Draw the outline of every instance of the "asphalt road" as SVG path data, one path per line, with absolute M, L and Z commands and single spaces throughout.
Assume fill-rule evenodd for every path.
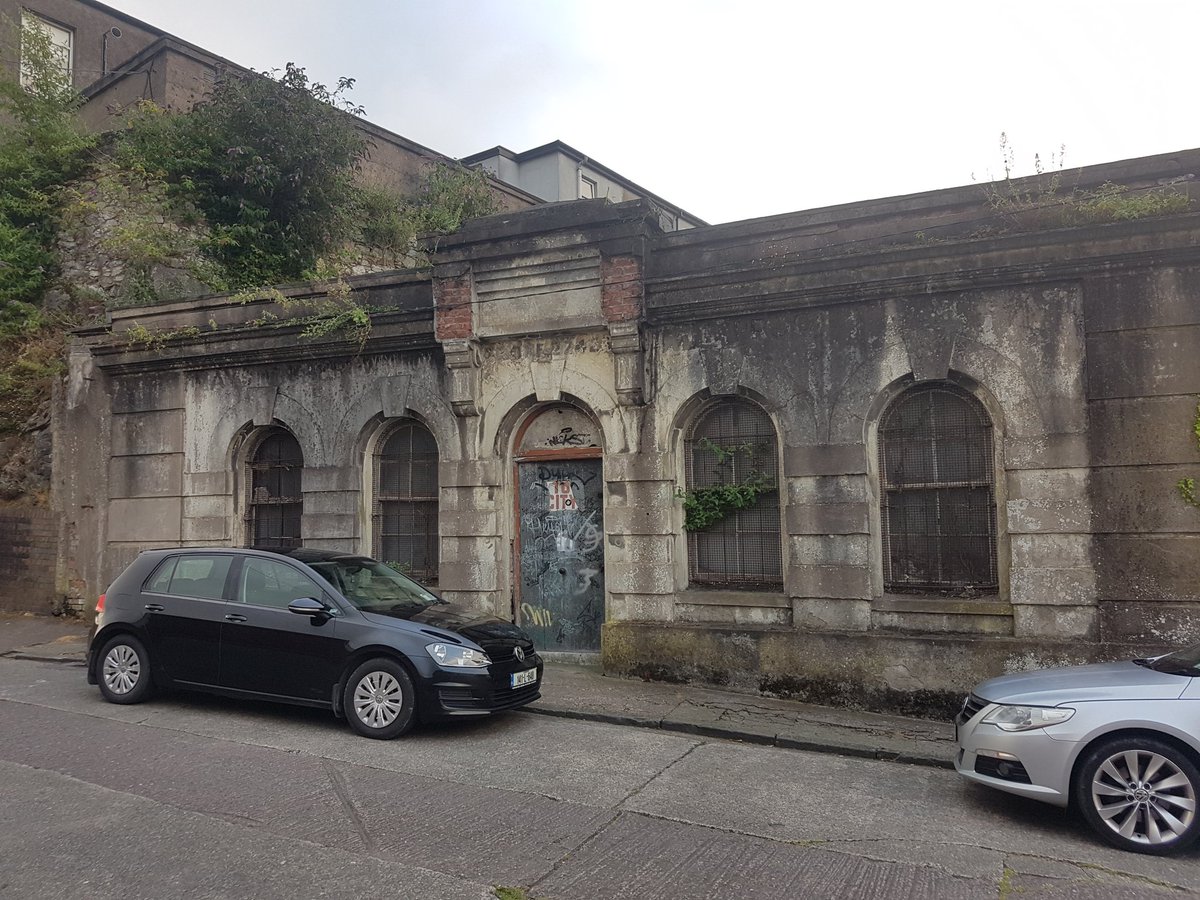
M 1168 860 L 1123 853 L 1097 843 L 1073 815 L 966 784 L 951 772 L 518 713 L 495 719 L 428 728 L 396 742 L 366 741 L 324 713 L 179 694 L 130 708 L 105 704 L 78 667 L 0 659 L 0 898 L 290 898 L 324 897 L 491 898 L 495 887 L 522 888 L 533 898 L 754 898 L 1161 897 L 1200 892 L 1200 850 Z

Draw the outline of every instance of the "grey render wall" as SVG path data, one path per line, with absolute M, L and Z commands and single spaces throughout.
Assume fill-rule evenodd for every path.
M 603 437 L 606 617 L 602 660 L 613 672 L 714 682 L 826 700 L 937 709 L 979 677 L 1038 664 L 1081 661 L 1176 644 L 1195 637 L 1200 598 L 1194 576 L 1200 516 L 1179 501 L 1173 483 L 1200 463 L 1189 434 L 1200 384 L 1198 215 L 980 235 L 976 223 L 987 205 L 971 188 L 663 235 L 650 205 L 578 202 L 481 220 L 439 243 L 432 272 L 374 276 L 350 282 L 383 309 L 366 344 L 300 339 L 296 325 L 264 330 L 250 325 L 263 311 L 220 297 L 114 314 L 111 325 L 81 335 L 59 433 L 95 433 L 104 472 L 85 481 L 103 515 L 90 512 L 70 474 L 94 466 L 84 445 L 64 453 L 59 471 L 80 526 L 65 549 L 72 570 L 101 580 L 144 545 L 242 542 L 241 451 L 255 430 L 276 423 L 294 431 L 304 451 L 305 541 L 317 546 L 369 552 L 369 453 L 388 422 L 407 416 L 426 423 L 440 446 L 441 591 L 480 610 L 513 616 L 514 436 L 536 411 L 561 402 L 583 409 Z M 983 402 L 995 427 L 1001 589 L 985 598 L 893 596 L 883 592 L 874 429 L 886 404 L 909 384 L 946 380 L 959 385 Z M 688 583 L 687 548 L 675 489 L 683 482 L 683 435 L 705 401 L 738 396 L 763 407 L 775 425 L 780 461 L 784 583 L 773 591 L 711 591 Z M 1155 184 L 1168 173 L 1200 167 L 1198 153 L 1178 159 L 1115 164 L 1089 176 Z M 134 326 L 200 330 L 153 348 L 129 344 Z

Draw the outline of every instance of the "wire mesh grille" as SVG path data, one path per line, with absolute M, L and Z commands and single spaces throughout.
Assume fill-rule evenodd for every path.
M 288 432 L 277 430 L 261 441 L 249 465 L 247 516 L 247 532 L 250 546 L 266 549 L 286 549 L 300 546 L 303 506 L 301 479 L 303 456 L 297 440 Z
M 992 427 L 986 411 L 976 398 L 948 384 L 914 388 L 897 399 L 882 417 L 879 438 L 880 468 L 882 477 L 881 510 L 885 588 L 890 591 L 940 590 L 989 592 L 997 588 L 995 484 Z
M 687 444 L 687 484 L 689 490 L 726 485 L 736 485 L 759 479 L 773 487 L 758 496 L 755 503 L 747 509 L 734 511 L 721 521 L 702 530 L 688 533 L 690 577 L 693 582 L 742 586 L 781 584 L 781 531 L 777 468 L 775 429 L 765 412 L 742 402 L 724 402 L 706 412 L 698 421 Z
M 419 580 L 436 581 L 438 572 L 438 449 L 432 434 L 420 423 L 410 422 L 397 427 L 384 442 L 375 460 L 374 523 L 374 551 L 376 558 L 392 563 L 398 563 L 410 574 Z

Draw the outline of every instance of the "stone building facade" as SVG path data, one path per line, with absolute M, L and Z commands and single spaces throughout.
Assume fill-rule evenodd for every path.
M 1180 500 L 1174 484 L 1200 466 L 1192 429 L 1200 386 L 1200 216 L 1177 203 L 1169 214 L 1131 220 L 1081 221 L 1066 201 L 1006 209 L 974 186 L 664 234 L 651 204 L 575 201 L 481 219 L 437 244 L 432 270 L 367 276 L 351 282 L 355 297 L 376 311 L 369 337 L 305 339 L 289 317 L 322 285 L 285 289 L 289 303 L 238 303 L 223 295 L 113 313 L 107 325 L 79 335 L 56 421 L 56 502 L 73 527 L 63 566 L 97 593 L 142 548 L 167 545 L 302 543 L 391 558 L 435 583 L 445 598 L 523 622 L 546 650 L 598 654 L 609 671 L 654 678 L 698 680 L 813 699 L 942 711 L 975 679 L 1007 670 L 1165 648 L 1198 638 L 1200 513 Z M 1120 184 L 1124 196 L 1187 195 L 1200 150 L 1085 169 L 1073 175 L 1074 203 L 1102 185 Z M 688 531 L 684 501 L 721 492 L 750 485 L 751 502 L 705 528 Z

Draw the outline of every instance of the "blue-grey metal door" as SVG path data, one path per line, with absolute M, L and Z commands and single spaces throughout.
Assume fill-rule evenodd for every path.
M 604 617 L 603 479 L 601 458 L 557 459 L 519 463 L 519 621 L 531 635 L 538 649 L 553 651 L 597 652 L 600 648 L 600 632 Z

